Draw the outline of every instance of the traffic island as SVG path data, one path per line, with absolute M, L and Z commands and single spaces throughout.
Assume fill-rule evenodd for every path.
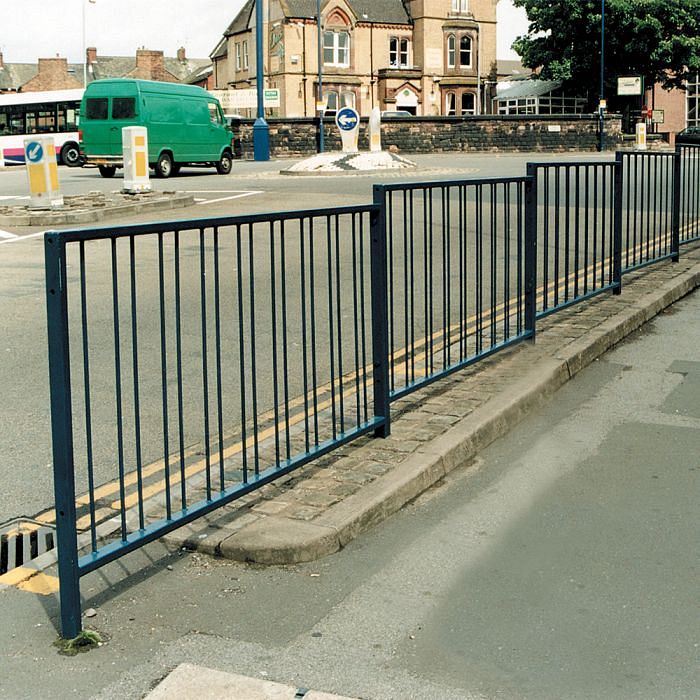
M 174 209 L 194 205 L 194 195 L 174 191 L 156 192 L 152 191 L 132 194 L 120 192 L 103 193 L 94 191 L 87 194 L 63 196 L 63 206 L 43 209 L 32 208 L 28 205 L 0 206 L 0 227 L 31 226 L 51 226 L 67 224 L 89 224 L 110 218 L 141 213 L 149 211 Z
M 295 164 L 289 168 L 279 171 L 284 175 L 345 175 L 353 173 L 407 169 L 416 169 L 416 163 L 389 151 L 378 151 L 376 152 L 353 153 L 339 152 L 318 154 Z

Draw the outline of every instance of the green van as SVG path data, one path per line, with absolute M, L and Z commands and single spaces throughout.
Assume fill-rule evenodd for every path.
M 91 82 L 85 90 L 80 109 L 80 147 L 85 163 L 97 165 L 102 177 L 113 177 L 117 167 L 123 166 L 122 140 L 122 127 L 142 126 L 147 128 L 149 165 L 154 168 L 156 176 L 165 178 L 177 173 L 183 164 L 215 166 L 219 174 L 229 174 L 232 168 L 233 134 L 226 124 L 221 106 L 215 98 L 202 88 L 193 85 L 131 79 L 107 79 Z

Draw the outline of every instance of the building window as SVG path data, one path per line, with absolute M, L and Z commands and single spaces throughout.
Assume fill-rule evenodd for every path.
M 402 38 L 392 37 L 390 40 L 389 63 L 390 67 L 395 68 L 404 68 L 409 67 L 409 40 L 406 38 Z
M 688 81 L 687 86 L 687 126 L 700 126 L 700 72 Z
M 325 91 L 323 95 L 326 103 L 326 114 L 331 113 L 337 112 L 339 103 L 339 96 L 338 92 L 333 90 Z
M 451 0 L 451 9 L 453 14 L 467 14 L 469 10 L 468 5 L 468 0 Z
M 235 47 L 235 69 L 237 72 L 241 71 L 241 65 L 242 67 L 241 58 L 241 44 L 236 42 Z
M 243 70 L 249 70 L 249 63 L 248 44 L 247 40 L 242 42 L 243 62 Z
M 457 89 L 446 92 L 445 99 L 445 115 L 450 116 L 464 116 L 476 114 L 476 94 L 467 90 Z
M 323 37 L 323 57 L 324 65 L 343 67 L 348 67 L 350 64 L 350 37 L 348 32 L 344 31 L 325 31 Z
M 474 115 L 476 112 L 476 101 L 475 94 L 470 92 L 464 92 L 461 96 L 461 111 L 462 115 Z
M 451 34 L 447 38 L 447 64 L 448 68 L 454 68 L 456 65 L 456 40 L 455 36 Z
M 460 50 L 459 55 L 460 67 L 464 68 L 467 67 L 471 67 L 472 63 L 472 41 L 470 37 L 466 36 L 462 36 L 460 39 Z

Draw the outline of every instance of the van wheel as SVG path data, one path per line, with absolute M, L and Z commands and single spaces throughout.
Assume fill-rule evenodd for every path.
M 116 170 L 116 166 L 101 165 L 97 166 L 102 177 L 107 178 L 111 178 L 115 176 Z
M 157 177 L 164 178 L 170 177 L 173 173 L 173 160 L 169 153 L 163 152 L 159 157 L 155 165 L 155 172 Z
M 81 164 L 81 159 L 79 147 L 75 142 L 67 142 L 61 147 L 60 156 L 62 163 L 69 167 L 79 167 Z
M 225 151 L 222 155 L 220 161 L 216 165 L 216 169 L 218 174 L 226 175 L 230 173 L 232 169 L 233 162 L 231 152 Z

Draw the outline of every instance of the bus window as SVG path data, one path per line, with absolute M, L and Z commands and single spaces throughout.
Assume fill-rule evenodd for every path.
M 112 119 L 133 119 L 136 115 L 136 101 L 134 97 L 129 97 L 119 98 L 115 97 L 112 101 Z
M 86 109 L 86 119 L 105 120 L 108 118 L 108 98 L 91 98 L 87 100 Z

